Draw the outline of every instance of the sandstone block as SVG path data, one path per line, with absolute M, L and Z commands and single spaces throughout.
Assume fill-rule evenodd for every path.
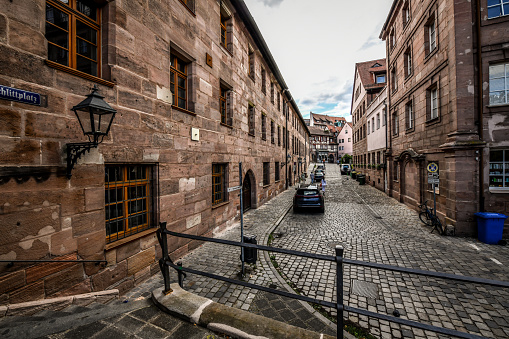
M 93 289 L 96 291 L 100 291 L 105 290 L 109 287 L 112 286 L 123 279 L 127 277 L 127 261 L 124 260 L 115 266 L 106 269 L 92 277 Z
M 67 229 L 57 232 L 51 236 L 51 255 L 63 255 L 76 252 L 77 250 L 77 239 L 72 237 L 72 229 Z
M 44 281 L 39 281 L 32 284 L 26 286 L 20 289 L 14 291 L 9 294 L 9 303 L 12 304 L 21 303 L 36 300 L 45 299 Z
M 16 289 L 21 287 L 25 285 L 25 271 L 24 270 L 2 275 L 1 277 L 0 275 L 0 294 L 2 294 Z
M 61 298 L 47 299 L 21 303 L 10 305 L 7 312 L 7 316 L 27 316 L 32 315 L 41 311 L 49 309 L 54 310 L 60 310 L 72 304 L 73 297 L 59 297 Z
M 0 108 L 0 135 L 12 136 L 21 137 L 21 115 L 18 111 L 7 108 Z
M 85 235 L 102 230 L 104 230 L 104 225 L 105 221 L 104 216 L 104 210 L 80 214 L 72 217 L 72 226 L 73 236 L 76 237 Z
M 133 256 L 127 259 L 128 267 L 128 275 L 132 275 L 146 267 L 150 266 L 155 260 L 155 249 L 151 248 L 144 251 L 140 252 Z
M 48 262 L 41 263 L 26 269 L 26 279 L 27 283 L 31 283 L 41 279 L 45 277 L 69 268 L 76 265 L 81 265 L 71 262 L 58 262 L 56 260 L 76 260 L 76 254 L 69 254 L 64 256 L 58 257 L 54 259 L 56 262 Z
M 104 251 L 106 235 L 104 228 L 103 230 L 92 233 L 82 236 L 78 238 L 78 251 L 79 255 L 85 259 L 91 256 L 102 255 Z
M 82 264 L 77 264 L 72 267 L 62 271 L 60 271 L 44 279 L 45 285 L 45 293 L 49 296 L 59 291 L 69 288 L 82 282 L 85 280 L 85 276 L 84 269 Z

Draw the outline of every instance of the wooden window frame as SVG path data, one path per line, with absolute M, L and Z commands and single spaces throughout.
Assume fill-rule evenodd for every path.
M 212 163 L 212 206 L 215 206 L 224 203 L 228 201 L 227 186 L 228 163 Z M 216 178 L 219 178 L 218 182 L 216 182 Z M 219 195 L 219 198 L 216 197 Z
M 256 129 L 255 120 L 255 106 L 252 104 L 248 104 L 248 130 L 249 128 L 248 134 L 251 136 L 255 136 L 255 127 Z
M 254 82 L 255 80 L 255 55 L 254 50 L 249 49 L 248 54 L 248 75 Z
M 399 121 L 398 112 L 396 111 L 395 110 L 392 114 L 392 135 L 394 136 L 398 136 L 399 134 Z
M 195 11 L 195 0 L 177 0 L 194 16 L 196 16 Z
M 101 8 L 97 5 L 96 12 L 96 19 L 91 18 L 77 10 L 77 0 L 70 0 L 68 5 L 56 0 L 46 0 L 46 6 L 49 6 L 68 15 L 68 25 L 66 30 L 50 22 L 45 18 L 45 26 L 51 25 L 57 29 L 67 32 L 67 48 L 61 46 L 47 38 L 47 32 L 46 37 L 48 45 L 48 54 L 49 52 L 49 46 L 54 46 L 59 49 L 67 51 L 67 64 L 60 63 L 49 59 L 49 53 L 45 63 L 49 66 L 77 76 L 79 76 L 113 88 L 114 83 L 101 79 L 102 73 L 102 62 L 101 17 L 102 13 Z M 77 50 L 78 49 L 77 42 L 78 39 L 96 47 L 95 60 L 84 55 L 80 55 Z M 88 40 L 83 37 L 79 37 L 77 33 L 78 22 L 88 27 L 96 32 L 96 44 Z M 78 69 L 78 56 L 96 63 L 96 74 L 86 72 Z
M 184 61 L 183 59 L 178 56 L 174 54 L 170 54 L 170 89 L 172 92 L 172 106 L 178 108 L 188 111 L 189 104 L 188 103 L 189 97 L 188 74 L 189 62 Z M 178 99 L 180 99 L 178 89 L 183 87 L 178 86 L 178 80 L 179 78 L 183 79 L 185 87 L 184 88 L 185 95 L 184 99 L 185 107 L 180 107 Z M 179 65 L 183 65 L 185 71 L 179 70 Z
M 156 213 L 154 210 L 155 204 L 153 201 L 154 197 L 153 180 L 154 175 L 152 173 L 153 166 L 141 164 L 107 164 L 105 170 L 107 174 L 108 168 L 119 167 L 121 170 L 121 180 L 113 181 L 108 181 L 105 174 L 105 209 L 111 206 L 118 205 L 122 205 L 122 215 L 117 217 L 109 218 L 107 211 L 105 214 L 106 242 L 110 243 L 144 231 L 155 226 L 153 218 Z M 145 173 L 145 178 L 129 180 L 128 178 L 129 168 L 140 165 Z M 146 223 L 132 227 L 128 227 L 133 215 L 142 215 L 146 213 Z M 138 202 L 145 200 L 146 208 L 131 214 L 129 213 L 130 203 L 134 201 Z M 145 191 L 145 196 L 139 197 L 137 194 L 135 198 L 129 197 L 129 189 L 135 187 L 144 187 Z M 121 221 L 123 225 L 123 230 L 118 232 L 109 232 L 109 223 Z M 121 200 L 116 199 L 112 201 L 110 198 L 110 190 L 122 190 Z
M 405 79 L 411 76 L 413 72 L 413 64 L 411 48 L 409 47 L 408 47 L 404 54 L 404 63 L 405 75 Z
M 275 125 L 274 120 L 271 119 L 271 144 L 275 144 Z
M 262 119 L 261 123 L 262 135 L 261 137 L 263 141 L 267 140 L 267 117 L 265 113 L 262 113 Z
M 263 162 L 263 186 L 267 186 L 270 185 L 270 162 Z
M 426 91 L 426 121 L 432 121 L 437 120 L 440 116 L 440 95 L 438 83 L 435 83 L 429 87 Z M 434 92 L 436 96 L 434 99 Z M 436 111 L 436 114 L 433 113 Z M 435 100 L 435 105 L 434 103 Z

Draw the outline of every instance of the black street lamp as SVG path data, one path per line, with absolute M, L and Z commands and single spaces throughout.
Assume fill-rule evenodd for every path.
M 70 179 L 72 175 L 72 170 L 80 157 L 86 152 L 90 151 L 91 148 L 96 148 L 103 141 L 104 137 L 108 134 L 116 112 L 110 105 L 103 100 L 104 96 L 98 95 L 98 88 L 94 85 L 92 91 L 87 98 L 71 109 L 76 115 L 84 135 L 88 136 L 89 142 L 77 143 L 71 143 L 67 144 L 67 177 Z

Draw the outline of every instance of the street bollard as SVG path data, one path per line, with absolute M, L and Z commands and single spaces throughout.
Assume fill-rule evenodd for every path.
M 344 248 L 340 245 L 336 245 L 335 249 L 336 259 L 336 280 L 337 298 L 336 302 L 337 316 L 337 338 L 342 339 L 344 338 L 343 329 L 343 307 L 344 309 L 343 300 L 343 256 Z

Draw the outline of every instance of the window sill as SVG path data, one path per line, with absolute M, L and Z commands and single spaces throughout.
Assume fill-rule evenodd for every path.
M 229 55 L 233 57 L 233 52 L 228 49 L 227 47 L 220 43 L 219 45 L 221 46 L 223 50 L 229 54 Z
M 426 55 L 425 54 L 424 63 L 426 63 L 430 60 L 432 56 L 436 54 L 438 50 L 438 45 L 434 50 L 430 52 Z
M 196 116 L 196 113 L 187 110 L 179 107 L 175 105 L 171 105 L 172 109 L 174 109 L 191 115 Z
M 509 107 L 509 103 L 505 103 L 503 104 L 499 104 L 487 105 L 486 107 L 491 109 L 494 108 L 504 108 Z
M 274 183 L 278 183 L 282 180 L 279 179 L 274 181 L 276 182 Z
M 114 248 L 119 247 L 125 244 L 143 237 L 156 232 L 158 230 L 157 226 L 149 229 L 132 235 L 122 239 L 113 242 L 108 244 L 106 244 L 105 249 L 106 251 Z
M 415 128 L 413 127 L 406 129 L 405 134 L 410 134 L 414 132 L 415 130 Z
M 179 1 L 190 13 L 191 14 L 195 17 L 196 17 L 196 15 L 194 11 L 190 8 L 187 5 L 184 1 L 180 0 Z
M 440 122 L 440 116 L 437 117 L 432 119 L 430 119 L 425 121 L 425 123 L 427 126 L 436 124 Z
M 255 137 L 255 134 L 249 132 L 248 135 L 252 137 Z
M 489 187 L 489 191 L 490 193 L 499 194 L 509 194 L 509 188 L 507 187 Z
M 271 184 L 265 184 L 265 186 L 264 184 L 262 188 L 264 188 L 264 189 L 271 186 L 269 185 Z
M 224 206 L 229 204 L 229 201 L 224 201 L 226 202 L 219 203 L 215 205 L 214 205 L 210 208 L 215 209 L 216 209 Z
M 221 122 L 220 125 L 221 125 L 228 128 L 233 129 L 233 126 L 226 124 Z
M 109 81 L 103 79 L 77 70 L 57 63 L 49 60 L 45 60 L 45 63 L 50 67 L 70 74 L 104 85 L 108 87 L 114 87 L 115 83 L 113 83 Z

